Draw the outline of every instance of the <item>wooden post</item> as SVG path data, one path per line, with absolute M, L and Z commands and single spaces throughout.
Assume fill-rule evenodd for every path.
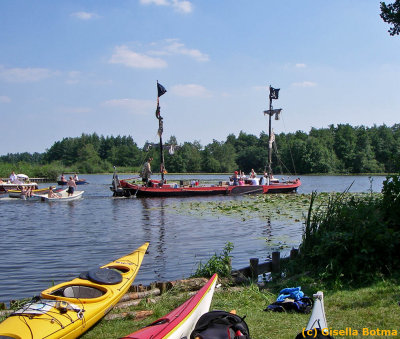
M 167 283 L 165 282 L 158 282 L 156 283 L 157 289 L 158 287 L 161 293 L 162 294 L 166 292 L 167 290 Z
M 290 252 L 290 259 L 293 259 L 297 257 L 298 253 L 298 249 L 292 248 Z
M 256 282 L 258 279 L 258 269 L 259 259 L 257 258 L 251 258 L 250 261 L 250 278 L 253 279 L 251 280 Z
M 280 252 L 272 252 L 272 273 L 276 273 L 280 272 Z

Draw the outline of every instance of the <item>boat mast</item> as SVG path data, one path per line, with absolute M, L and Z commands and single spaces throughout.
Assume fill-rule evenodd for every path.
M 268 169 L 267 174 L 268 172 L 268 177 L 272 178 L 272 145 L 271 138 L 272 128 L 271 124 L 272 116 L 272 102 L 271 93 L 269 96 L 269 135 L 268 156 Z M 271 85 L 270 87 L 270 92 L 271 90 Z
M 159 84 L 157 80 L 157 90 L 158 94 L 157 98 L 157 102 L 156 117 L 159 121 L 159 126 L 158 133 L 160 140 L 160 165 L 161 179 L 161 183 L 164 183 L 164 173 L 165 169 L 164 162 L 164 155 L 162 139 L 163 127 L 163 119 L 160 114 L 159 97 L 166 93 L 167 92 L 165 88 L 160 84 Z
M 269 135 L 268 156 L 268 167 L 267 171 L 269 179 L 270 178 L 272 178 L 272 145 L 275 139 L 275 138 L 272 131 L 272 123 L 271 125 L 272 116 L 275 115 L 275 120 L 279 120 L 280 113 L 282 109 L 273 109 L 272 102 L 273 99 L 278 99 L 280 89 L 276 89 L 270 86 L 269 87 L 270 92 L 269 95 L 269 110 L 265 111 L 264 112 L 264 116 L 268 114 L 269 118 Z

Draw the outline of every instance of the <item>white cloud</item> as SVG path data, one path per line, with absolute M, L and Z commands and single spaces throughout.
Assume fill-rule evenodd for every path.
M 307 67 L 306 64 L 302 63 L 299 63 L 295 64 L 295 67 L 298 68 L 306 68 Z
M 94 13 L 91 13 L 82 11 L 80 12 L 75 12 L 70 15 L 78 19 L 83 20 L 88 20 L 93 19 L 98 17 L 98 15 Z
M 185 13 L 190 13 L 194 10 L 193 9 L 191 2 L 185 0 L 181 1 L 177 0 L 172 0 L 172 5 L 174 9 L 178 12 Z
M 176 85 L 171 88 L 171 92 L 176 95 L 186 97 L 209 97 L 213 96 L 211 94 L 204 86 L 195 84 L 187 84 L 185 85 Z
M 176 39 L 169 39 L 165 41 L 168 43 L 168 44 L 165 49 L 167 53 L 173 54 L 184 55 L 188 56 L 198 61 L 209 61 L 209 58 L 207 54 L 202 54 L 199 50 L 195 49 L 190 49 L 186 48 L 184 44 L 178 41 L 180 40 Z
M 154 102 L 149 100 L 127 99 L 113 99 L 103 102 L 104 107 L 105 106 L 119 108 L 129 111 L 132 113 L 137 114 L 146 114 L 150 112 L 154 111 Z
M 127 46 L 124 45 L 116 47 L 112 56 L 109 62 L 115 64 L 122 64 L 128 67 L 137 68 L 153 69 L 156 68 L 164 68 L 168 65 L 165 61 L 159 58 L 155 58 L 142 54 L 140 54 L 130 50 Z
M 292 83 L 293 86 L 298 87 L 315 87 L 317 84 L 314 82 L 306 81 L 302 81 L 304 82 L 300 82 Z
M 153 43 L 151 46 L 157 48 L 148 52 L 148 54 L 153 55 L 182 55 L 187 56 L 196 60 L 196 61 L 203 62 L 209 61 L 209 56 L 196 49 L 191 49 L 187 48 L 184 44 L 177 39 L 166 39 L 160 43 Z
M 10 103 L 11 101 L 11 99 L 7 96 L 0 96 L 0 103 Z
M 67 78 L 66 83 L 71 85 L 79 83 L 81 76 L 81 72 L 77 71 L 71 71 L 67 73 Z
M 162 6 L 171 7 L 177 12 L 184 13 L 190 13 L 193 11 L 193 7 L 191 2 L 187 0 L 171 0 L 173 1 L 165 0 L 140 0 L 140 3 L 144 5 L 149 5 L 153 4 L 158 6 Z
M 48 69 L 42 68 L 11 68 L 7 69 L 0 65 L 0 78 L 8 82 L 20 83 L 24 83 L 37 82 L 50 77 L 59 74 L 56 72 L 54 72 Z

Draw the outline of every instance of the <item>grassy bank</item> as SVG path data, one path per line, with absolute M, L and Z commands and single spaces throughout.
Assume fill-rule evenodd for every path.
M 386 336 L 373 336 L 363 335 L 363 329 L 376 330 L 376 328 L 390 330 L 398 329 L 398 318 L 400 294 L 400 288 L 397 281 L 389 280 L 376 282 L 367 287 L 361 287 L 356 289 L 328 290 L 323 284 L 307 278 L 296 280 L 283 280 L 273 284 L 267 289 L 261 290 L 255 285 L 231 288 L 220 288 L 214 295 L 211 309 L 226 310 L 236 310 L 238 315 L 245 316 L 253 339 L 293 339 L 308 322 L 309 315 L 294 313 L 275 313 L 262 311 L 270 304 L 275 301 L 280 289 L 285 287 L 302 286 L 302 290 L 309 296 L 321 289 L 324 293 L 324 298 L 326 314 L 328 325 L 331 330 L 346 330 L 358 331 L 359 335 L 350 338 L 382 338 Z M 164 315 L 185 301 L 189 296 L 173 289 L 162 295 L 161 299 L 155 304 L 144 302 L 138 306 L 130 308 L 133 310 L 154 310 L 154 315 L 144 320 L 136 321 L 131 319 L 117 320 L 103 320 L 81 338 L 88 339 L 101 339 L 118 338 L 137 330 Z M 349 338 L 349 336 L 335 334 L 335 338 Z

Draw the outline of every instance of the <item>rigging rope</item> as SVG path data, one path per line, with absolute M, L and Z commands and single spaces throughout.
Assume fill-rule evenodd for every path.
M 296 170 L 294 161 L 291 148 L 290 145 L 290 143 L 287 143 L 289 150 L 290 156 L 292 161 L 292 165 L 294 170 L 294 174 L 297 175 L 297 171 Z M 285 122 L 282 116 L 282 120 L 284 127 L 285 132 L 286 130 Z M 289 172 L 290 174 L 290 171 Z

